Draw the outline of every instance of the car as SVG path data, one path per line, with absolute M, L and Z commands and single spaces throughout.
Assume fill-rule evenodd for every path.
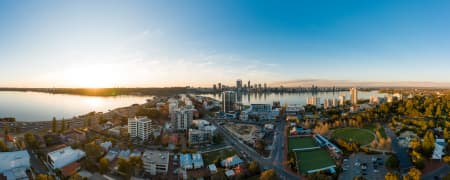
M 348 159 L 345 159 L 342 161 L 347 162 L 348 162 Z
M 374 173 L 378 173 L 380 171 L 376 169 L 373 170 Z
M 354 165 L 358 167 L 360 166 L 360 163 L 359 162 L 355 162 L 355 164 Z

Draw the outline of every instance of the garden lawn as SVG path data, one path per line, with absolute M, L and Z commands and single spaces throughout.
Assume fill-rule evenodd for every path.
M 303 173 L 307 173 L 310 169 L 311 170 L 319 169 L 335 165 L 335 163 L 327 151 L 323 149 L 315 149 L 317 150 L 297 151 L 296 150 L 297 163 L 298 169 L 299 167 L 299 172 Z
M 303 148 L 317 147 L 318 145 L 315 140 L 312 136 L 309 136 L 305 137 L 292 137 L 288 138 L 288 146 L 289 150 Z
M 374 134 L 372 134 L 370 130 L 365 129 L 351 128 L 344 128 L 340 129 L 337 129 L 333 131 L 332 138 L 335 139 L 343 139 L 347 141 L 351 141 L 356 142 L 361 145 L 365 145 L 370 143 L 375 139 Z

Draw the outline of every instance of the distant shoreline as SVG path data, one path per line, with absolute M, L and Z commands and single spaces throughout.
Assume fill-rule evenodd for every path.
M 171 88 L 0 88 L 0 91 L 4 91 L 27 92 L 37 92 L 53 94 L 67 94 L 72 95 L 93 96 L 100 96 L 104 97 L 117 96 L 127 95 L 138 96 L 167 96 L 185 93 L 189 93 L 189 89 L 182 87 L 175 87 Z

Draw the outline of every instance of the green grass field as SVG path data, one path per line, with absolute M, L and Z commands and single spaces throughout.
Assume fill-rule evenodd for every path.
M 351 141 L 349 140 L 356 142 L 361 145 L 365 145 L 370 143 L 375 139 L 374 135 L 369 132 L 366 132 L 368 131 L 364 129 L 352 128 L 344 128 L 340 129 L 337 129 L 333 131 L 332 138 L 335 139 L 344 139 L 348 141 Z
M 236 155 L 237 153 L 234 149 L 230 148 L 228 148 L 226 149 L 220 150 L 208 152 L 206 153 L 202 153 L 202 156 L 205 163 L 207 165 L 214 163 L 214 160 L 219 159 L 217 158 L 224 159 L 231 156 Z
M 307 171 L 311 170 L 318 169 L 330 166 L 335 165 L 335 163 L 327 151 L 322 149 L 315 149 L 317 150 L 300 151 L 296 151 L 297 161 L 299 172 L 303 173 L 307 173 Z
M 294 137 L 288 138 L 288 146 L 289 150 L 301 148 L 307 148 L 314 147 L 318 146 L 318 145 L 314 139 L 314 138 L 309 136 L 307 137 Z

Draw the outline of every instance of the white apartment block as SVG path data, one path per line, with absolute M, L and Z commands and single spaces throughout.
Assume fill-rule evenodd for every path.
M 139 138 L 143 140 L 147 140 L 150 136 L 152 133 L 152 121 L 146 117 L 136 117 L 132 118 L 129 118 L 128 121 L 128 132 L 131 138 Z
M 320 104 L 320 98 L 319 98 L 315 96 L 310 96 L 309 98 L 308 96 L 307 103 L 309 105 L 319 106 Z
M 169 152 L 165 151 L 150 150 L 146 150 L 148 151 L 145 151 L 142 157 L 142 160 L 145 171 L 152 175 L 155 175 L 159 173 L 163 174 L 167 174 L 168 170 L 169 162 Z
M 189 126 L 191 123 L 193 119 L 193 113 L 192 109 L 177 109 L 179 110 L 175 110 L 171 115 L 171 120 L 176 130 L 188 130 Z

